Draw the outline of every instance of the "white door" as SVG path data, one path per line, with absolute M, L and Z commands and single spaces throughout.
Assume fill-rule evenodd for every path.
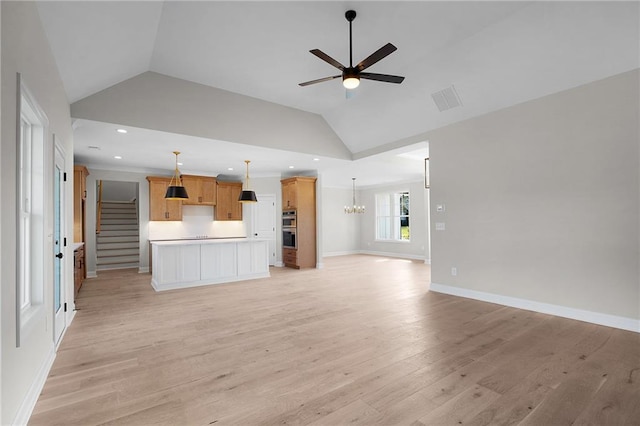
M 54 342 L 58 343 L 66 324 L 64 307 L 65 303 L 64 266 L 65 262 L 63 258 L 65 254 L 64 211 L 64 201 L 65 197 L 64 184 L 64 159 L 57 145 L 55 147 L 55 160 L 53 181 L 54 229 L 53 241 L 54 281 Z
M 275 265 L 276 259 L 276 226 L 277 222 L 276 199 L 276 194 L 257 194 L 258 202 L 254 204 L 251 212 L 253 237 L 268 240 L 269 250 L 269 265 Z

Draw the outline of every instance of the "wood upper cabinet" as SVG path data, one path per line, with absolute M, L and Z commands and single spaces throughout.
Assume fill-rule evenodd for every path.
M 89 174 L 89 172 L 85 166 L 79 165 L 74 165 L 74 213 L 73 242 L 85 242 L 85 205 L 87 194 L 86 183 L 86 179 Z
M 227 221 L 232 220 L 242 220 L 242 205 L 238 200 L 239 197 L 242 190 L 242 182 L 225 182 L 217 181 L 217 202 L 215 210 L 215 220 Z
M 182 220 L 182 200 L 166 200 L 165 197 L 166 191 L 170 183 L 171 179 L 170 177 L 162 177 L 146 176 L 149 183 L 149 221 L 178 221 Z
M 296 236 L 297 248 L 283 248 L 283 261 L 285 266 L 297 268 L 315 267 L 317 262 L 316 245 L 316 178 L 310 177 L 293 177 L 281 180 L 282 188 L 283 206 L 283 210 L 290 209 L 296 209 Z
M 188 175 L 181 175 L 182 181 L 189 197 L 188 199 L 182 201 L 182 205 L 205 205 L 212 206 L 216 205 L 216 196 L 217 190 L 215 177 Z
M 281 180 L 282 192 L 282 206 L 283 210 L 291 209 L 295 209 L 297 206 L 297 194 L 298 188 L 297 179 L 293 178 Z

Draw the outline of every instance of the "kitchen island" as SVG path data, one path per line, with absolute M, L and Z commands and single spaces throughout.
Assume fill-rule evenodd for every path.
M 152 259 L 153 264 L 151 286 L 158 291 L 232 282 L 269 277 L 269 263 L 268 240 L 249 238 L 223 238 L 221 239 L 201 239 L 158 241 L 151 241 Z

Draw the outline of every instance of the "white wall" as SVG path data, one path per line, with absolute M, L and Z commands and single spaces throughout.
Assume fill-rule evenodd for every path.
M 16 74 L 20 73 L 33 95 L 48 117 L 49 123 L 45 148 L 46 176 L 53 176 L 53 133 L 64 148 L 67 176 L 73 176 L 73 143 L 69 108 L 63 86 L 34 2 L 0 2 L 1 11 L 1 43 L 2 115 L 0 155 L 0 189 L 4 201 L 15 206 L 16 192 L 16 123 L 18 112 L 16 106 L 17 81 Z M 2 236 L 0 257 L 2 349 L 1 360 L 1 424 L 26 423 L 54 357 L 54 348 L 52 322 L 53 317 L 52 282 L 53 260 L 45 268 L 43 315 L 35 318 L 29 331 L 22 334 L 20 348 L 16 348 L 16 212 L 14 208 L 2 209 L 0 231 Z M 65 300 L 70 308 L 66 320 L 71 321 L 73 309 L 73 251 L 68 247 L 63 258 L 65 295 Z M 65 226 L 69 242 L 73 228 L 73 182 L 70 178 L 65 188 L 67 196 L 64 208 Z M 53 200 L 49 189 L 46 202 L 45 233 L 52 236 L 53 218 Z M 53 254 L 53 243 L 49 237 L 44 246 L 45 253 Z M 53 178 L 46 182 L 52 184 Z
M 432 282 L 467 295 L 479 295 L 528 304 L 539 310 L 546 304 L 555 306 L 556 314 L 606 321 L 640 331 L 639 164 L 639 71 L 635 70 L 437 130 L 426 134 L 430 142 L 432 222 L 446 222 L 446 231 L 432 231 Z M 444 213 L 433 212 L 438 202 L 447 205 Z M 458 276 L 450 275 L 455 265 Z
M 344 206 L 352 205 L 352 190 L 340 188 L 322 188 L 321 190 L 323 201 L 322 218 L 323 232 L 321 236 L 323 242 L 324 252 L 324 256 L 331 256 L 347 254 L 359 253 L 361 249 L 359 242 L 360 238 L 360 228 L 363 218 L 363 214 L 344 214 Z

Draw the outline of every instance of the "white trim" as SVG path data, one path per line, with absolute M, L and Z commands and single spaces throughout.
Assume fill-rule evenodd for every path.
M 316 269 L 322 269 L 324 268 L 324 264 L 323 262 L 319 262 L 317 263 L 316 264 Z
M 138 273 L 149 273 L 150 271 L 149 267 L 139 267 L 138 269 Z
M 501 295 L 435 283 L 431 283 L 429 287 L 430 291 L 483 301 L 557 316 L 611 327 L 640 333 L 640 319 L 636 319 L 573 308 Z
M 350 255 L 361 254 L 377 256 L 389 257 L 409 259 L 416 260 L 424 260 L 426 264 L 430 264 L 430 259 L 425 260 L 425 258 L 423 255 L 419 255 L 399 253 L 389 252 L 385 252 L 366 250 L 353 250 L 351 251 L 343 251 L 324 253 L 322 257 L 328 257 Z
M 399 253 L 389 252 L 383 252 L 367 250 L 360 250 L 359 253 L 369 255 L 389 257 L 409 259 L 416 260 L 423 260 L 425 259 L 424 255 L 419 255 Z
M 274 265 L 276 267 L 284 267 L 284 263 L 281 261 L 276 261 Z
M 323 253 L 323 257 L 329 257 L 340 256 L 349 255 L 360 254 L 360 250 L 353 250 L 351 251 L 343 251 L 331 252 L 327 252 Z
M 51 349 L 47 357 L 41 366 L 18 410 L 14 419 L 10 424 L 17 425 L 25 425 L 27 424 L 39 397 L 54 361 L 57 356 L 52 346 Z

